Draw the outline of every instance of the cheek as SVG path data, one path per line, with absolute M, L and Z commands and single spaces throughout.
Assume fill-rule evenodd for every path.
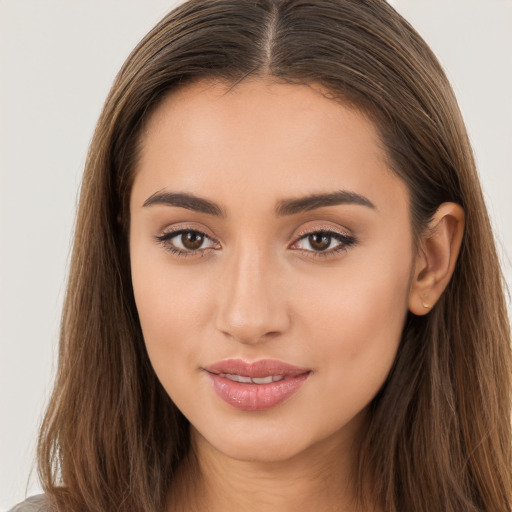
M 146 271 L 141 275 L 133 275 L 134 294 L 141 323 L 144 333 L 151 334 L 150 339 L 157 335 L 178 330 L 192 330 L 198 326 L 201 311 L 206 299 L 204 291 L 205 284 L 187 280 L 183 277 L 164 269 L 161 274 L 156 267 L 151 270 Z
M 197 366 L 201 353 L 201 344 L 193 341 L 203 338 L 200 334 L 212 312 L 211 305 L 207 291 L 208 287 L 202 277 L 190 267 L 176 268 L 169 264 L 169 255 L 160 249 L 149 263 L 145 252 L 133 243 L 131 259 L 134 295 L 144 339 L 150 360 L 159 379 L 167 390 L 172 389 L 174 380 L 182 378 L 185 371 Z
M 337 279 L 325 281 L 315 294 L 310 293 L 316 288 L 309 286 L 309 293 L 296 293 L 300 297 L 308 296 L 301 306 L 302 330 L 306 335 L 310 356 L 324 373 L 328 387 L 344 398 L 343 405 L 347 413 L 354 412 L 373 398 L 384 382 L 393 364 L 400 341 L 407 312 L 410 261 L 397 261 L 396 257 L 387 260 L 383 253 L 379 264 L 368 265 L 362 258 L 352 265 L 347 264 L 344 272 Z

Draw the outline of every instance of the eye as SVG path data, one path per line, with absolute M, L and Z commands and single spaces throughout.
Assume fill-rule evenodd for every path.
M 346 250 L 346 249 L 357 242 L 354 237 L 334 231 L 321 230 L 318 231 L 307 233 L 300 237 L 298 241 L 293 244 L 292 248 L 310 252 L 317 253 L 316 255 L 328 255 L 337 253 L 342 250 Z
M 180 255 L 189 255 L 192 253 L 202 253 L 209 249 L 214 249 L 219 247 L 219 244 L 217 243 L 204 233 L 200 231 L 188 229 L 180 229 L 175 231 L 171 231 L 155 237 L 157 241 L 163 244 L 166 249 L 173 253 Z

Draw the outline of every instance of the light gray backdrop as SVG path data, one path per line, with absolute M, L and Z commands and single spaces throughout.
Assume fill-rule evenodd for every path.
M 39 492 L 37 478 L 28 479 L 33 460 L 36 432 L 50 389 L 54 370 L 60 311 L 66 273 L 77 191 L 88 145 L 95 122 L 114 76 L 131 49 L 152 25 L 177 2 L 171 0 L 0 0 L 0 512 L 28 495 Z M 453 82 L 473 141 L 486 196 L 496 230 L 507 279 L 511 284 L 512 231 L 512 0 L 394 0 L 393 4 L 420 32 L 438 55 Z

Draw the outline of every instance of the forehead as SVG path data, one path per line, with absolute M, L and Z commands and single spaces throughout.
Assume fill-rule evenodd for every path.
M 185 130 L 190 129 L 187 136 L 193 131 L 193 140 L 200 143 L 203 135 L 207 138 L 207 142 L 216 142 L 212 137 L 216 132 L 219 136 L 218 142 L 229 129 L 236 133 L 242 143 L 244 135 L 253 136 L 251 140 L 253 144 L 274 138 L 276 131 L 280 134 L 280 144 L 287 140 L 291 145 L 306 142 L 314 136 L 320 125 L 324 125 L 326 131 L 343 122 L 359 125 L 353 135 L 362 135 L 369 141 L 379 145 L 378 132 L 374 125 L 364 114 L 348 104 L 332 99 L 332 95 L 318 84 L 300 85 L 285 83 L 277 83 L 269 79 L 252 78 L 234 85 L 218 80 L 202 80 L 179 88 L 168 94 L 150 118 L 143 135 L 143 141 L 147 142 L 149 137 L 154 138 L 156 132 L 174 127 L 185 135 Z M 261 126 L 266 128 L 256 139 L 254 134 Z
M 384 189 L 392 187 L 404 194 L 404 184 L 386 165 L 386 156 L 375 125 L 358 110 L 326 97 L 320 86 L 281 84 L 257 79 L 244 81 L 233 87 L 223 82 L 201 81 L 172 92 L 163 101 L 149 119 L 141 139 L 141 151 L 134 184 L 134 195 L 140 195 L 137 201 L 167 187 L 204 195 L 205 191 L 226 196 L 226 200 L 243 203 L 248 197 L 258 196 L 261 201 L 278 200 L 280 196 L 292 197 L 310 193 L 323 193 L 336 189 L 361 190 L 374 197 L 373 202 L 377 205 Z

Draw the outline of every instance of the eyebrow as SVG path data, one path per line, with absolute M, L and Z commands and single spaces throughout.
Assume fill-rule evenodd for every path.
M 186 193 L 158 192 L 152 195 L 144 202 L 143 207 L 146 207 L 158 204 L 179 207 L 215 216 L 225 216 L 225 212 L 215 203 L 206 199 L 197 197 L 192 194 Z
M 364 206 L 372 209 L 376 209 L 373 203 L 365 197 L 356 193 L 349 191 L 342 190 L 331 193 L 310 195 L 302 198 L 286 200 L 280 201 L 275 209 L 278 216 L 283 216 L 292 215 L 324 207 L 333 206 L 344 204 L 352 204 Z
M 277 203 L 275 211 L 278 216 L 288 216 L 324 207 L 333 206 L 344 204 L 352 204 L 364 206 L 372 209 L 376 209 L 373 203 L 365 197 L 356 193 L 349 191 L 342 190 L 331 193 L 319 194 L 314 194 L 304 197 L 293 199 L 282 200 Z M 225 211 L 217 204 L 209 200 L 187 193 L 163 192 L 157 192 L 152 195 L 144 202 L 143 207 L 147 207 L 155 205 L 166 205 L 179 207 L 215 216 L 222 217 L 226 216 Z

